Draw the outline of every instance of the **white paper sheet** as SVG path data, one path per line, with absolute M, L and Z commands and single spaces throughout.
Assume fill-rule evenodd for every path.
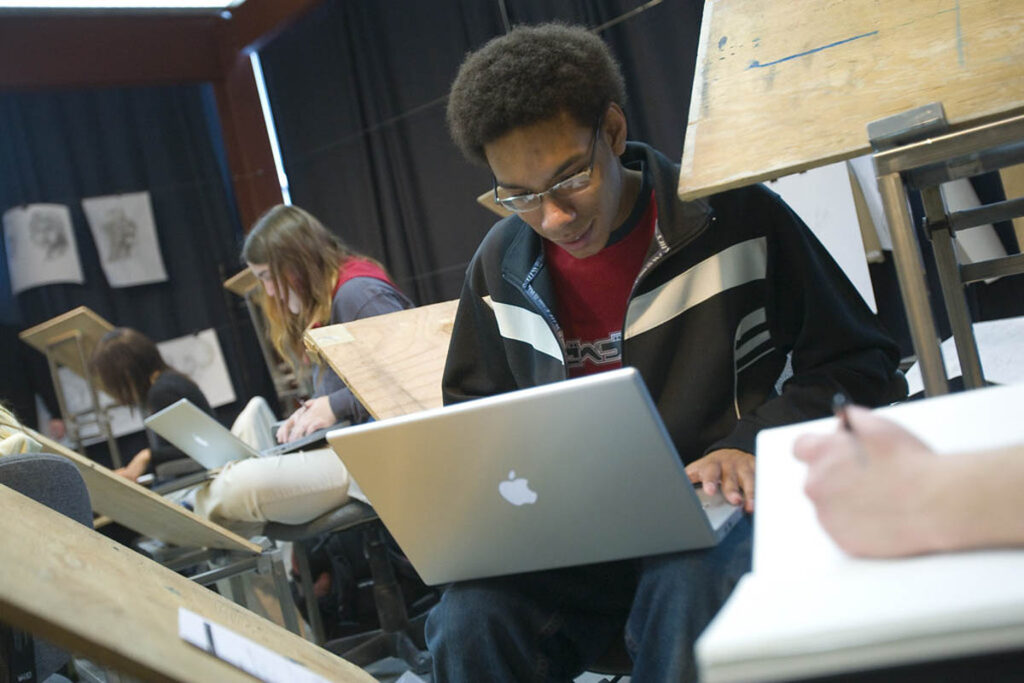
M 168 365 L 189 377 L 198 385 L 212 407 L 229 404 L 237 399 L 215 330 L 210 328 L 193 335 L 187 335 L 158 343 L 158 349 Z
M 755 518 L 753 567 L 697 642 L 696 651 L 702 678 L 706 682 L 783 680 L 1021 647 L 1024 640 L 1024 585 L 1018 580 L 1024 573 L 1024 551 L 1008 550 L 939 554 L 903 559 L 873 560 L 852 558 L 843 553 L 823 530 L 803 489 L 807 468 L 792 455 L 793 442 L 800 434 L 829 432 L 838 428 L 834 418 L 761 431 L 757 441 L 758 502 Z M 909 429 L 945 457 L 961 451 L 1020 443 L 1024 436 L 1017 409 L 1024 397 L 1024 385 L 988 388 L 902 404 L 876 411 Z
M 101 265 L 111 287 L 126 287 L 168 280 L 161 254 L 148 191 L 134 193 L 82 199 L 82 205 L 100 256 Z
M 973 323 L 973 328 L 984 377 L 987 381 L 999 384 L 1024 383 L 1024 365 L 1021 361 L 1024 356 L 1024 317 L 1011 318 Z M 948 380 L 962 374 L 954 339 L 950 337 L 941 343 L 941 351 Z M 923 391 L 923 381 L 919 362 L 915 362 L 907 371 L 906 376 L 909 388 L 909 396 Z
M 66 407 L 72 414 L 85 413 L 80 419 L 85 421 L 92 419 L 93 402 L 86 380 L 65 365 L 58 369 Z M 141 414 L 137 411 L 125 406 L 114 406 L 114 399 L 97 388 L 100 404 L 106 408 L 112 431 L 115 436 L 120 436 L 141 431 L 144 427 Z M 98 423 L 91 423 L 83 426 L 80 435 L 88 446 L 103 439 Z
M 6 211 L 3 216 L 5 244 L 12 292 L 17 294 L 27 289 L 47 284 L 62 283 L 84 283 L 84 278 L 75 236 L 68 207 L 56 204 L 31 204 L 23 207 L 15 207 Z
M 784 177 L 766 184 L 769 188 L 778 193 L 803 220 L 829 252 L 853 284 L 872 311 L 877 310 L 847 168 L 845 162 L 841 162 Z
M 225 627 L 210 621 L 183 607 L 179 607 L 178 618 L 179 635 L 184 640 L 195 646 L 267 683 L 328 683 L 328 681 L 305 667 Z

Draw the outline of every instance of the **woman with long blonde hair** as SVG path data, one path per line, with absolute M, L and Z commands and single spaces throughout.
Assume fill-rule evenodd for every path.
M 394 285 L 381 263 L 351 250 L 309 213 L 295 206 L 277 205 L 258 218 L 245 241 L 241 255 L 263 286 L 262 306 L 269 321 L 272 342 L 281 355 L 296 367 L 304 356 L 302 336 L 309 327 L 344 322 L 409 308 L 413 303 Z M 351 393 L 329 368 L 318 366 L 314 368 L 314 398 L 303 405 L 279 430 L 278 441 L 286 442 L 345 419 L 355 423 L 366 421 L 368 415 Z
M 345 322 L 410 308 L 413 303 L 398 289 L 380 263 L 350 249 L 311 214 L 296 206 L 275 205 L 255 222 L 244 243 L 241 256 L 263 287 L 261 305 L 269 322 L 272 343 L 294 367 L 304 362 L 303 334 L 311 327 Z M 222 523 L 275 521 L 294 524 L 306 522 L 346 501 L 349 476 L 343 465 L 330 448 L 272 457 L 244 460 L 229 464 L 216 478 L 196 493 L 196 511 Z M 284 443 L 345 420 L 354 424 L 370 419 L 366 410 L 330 367 L 313 365 L 314 395 L 291 415 L 276 432 L 277 441 Z

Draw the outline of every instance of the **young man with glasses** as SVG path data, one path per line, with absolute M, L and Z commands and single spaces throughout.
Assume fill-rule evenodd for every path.
M 679 167 L 649 146 L 628 141 L 620 70 L 603 42 L 584 28 L 550 25 L 517 28 L 466 57 L 449 96 L 448 121 L 454 140 L 469 158 L 488 165 L 493 175 L 495 200 L 515 213 L 490 229 L 468 268 L 443 379 L 444 401 L 453 403 L 629 365 L 639 369 L 693 481 L 752 511 L 754 500 L 754 437 L 759 428 L 826 415 L 837 390 L 861 404 L 876 405 L 899 397 L 906 387 L 897 371 L 898 352 L 839 268 L 779 197 L 758 185 L 683 204 L 676 195 Z M 450 586 L 428 619 L 427 634 L 439 681 L 570 680 L 624 635 L 637 682 L 694 679 L 692 644 L 750 564 L 751 523 L 748 516 L 716 547 L 705 550 L 459 583 Z M 793 375 L 778 395 L 775 385 L 791 357 Z

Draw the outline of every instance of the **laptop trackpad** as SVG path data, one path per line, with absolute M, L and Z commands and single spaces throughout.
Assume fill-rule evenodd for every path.
M 713 529 L 717 529 L 723 524 L 728 522 L 739 506 L 729 503 L 722 494 L 720 489 L 712 496 L 707 495 L 704 491 L 702 487 L 698 485 L 694 489 L 708 517 L 710 523 Z

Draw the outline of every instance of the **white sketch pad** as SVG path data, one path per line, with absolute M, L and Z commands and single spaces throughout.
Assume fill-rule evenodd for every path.
M 80 258 L 68 207 L 57 204 L 30 204 L 25 206 L 11 208 L 3 214 L 5 245 L 12 292 L 17 294 L 25 290 L 42 285 L 60 283 L 84 283 L 84 278 Z
M 82 199 L 82 206 L 91 230 L 100 258 L 101 265 L 111 287 L 126 287 L 168 280 L 160 250 L 149 192 L 132 193 Z
M 160 342 L 157 346 L 166 363 L 176 370 L 184 374 L 197 384 L 212 407 L 229 404 L 236 400 L 236 396 L 217 336 L 213 328 L 209 328 L 198 333 Z

